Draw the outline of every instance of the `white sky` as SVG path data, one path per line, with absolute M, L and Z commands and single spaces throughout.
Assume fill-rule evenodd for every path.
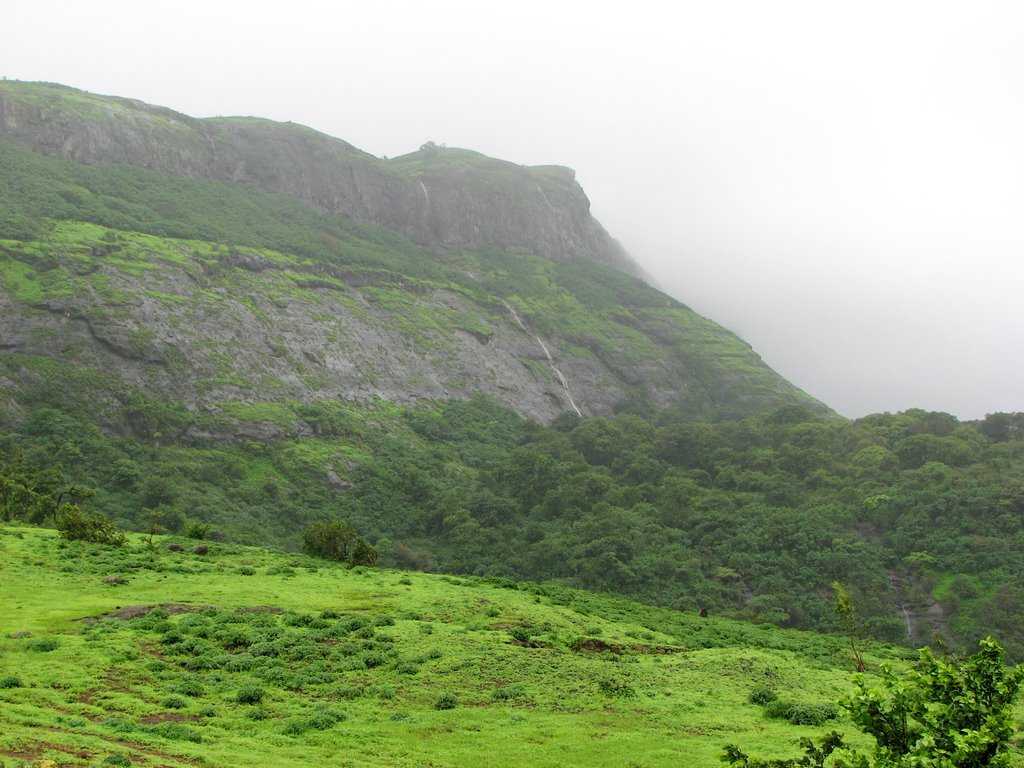
M 525 163 L 558 162 L 575 168 L 598 216 L 670 293 L 742 335 L 781 373 L 848 416 L 918 406 L 974 417 L 996 410 L 1024 410 L 1024 49 L 1024 5 L 1016 2 L 712 0 L 696 2 L 399 2 L 111 1 L 4 0 L 0 76 L 61 82 L 101 93 L 131 96 L 196 115 L 249 114 L 305 123 L 379 155 L 401 155 L 429 139 Z

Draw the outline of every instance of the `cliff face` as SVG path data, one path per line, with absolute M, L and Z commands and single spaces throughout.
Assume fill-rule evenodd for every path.
M 570 169 L 553 166 L 528 167 L 489 158 L 474 152 L 426 145 L 420 151 L 392 160 L 379 159 L 343 141 L 299 125 L 252 118 L 198 119 L 134 100 L 99 96 L 56 85 L 9 82 L 0 82 L 0 135 L 39 151 L 86 164 L 131 165 L 173 175 L 241 183 L 292 196 L 320 210 L 400 232 L 423 246 L 452 249 L 488 247 L 525 250 L 557 261 L 589 260 L 639 274 L 635 263 L 590 214 L 590 203 Z
M 570 170 L 554 166 L 526 168 L 466 151 L 430 146 L 387 162 L 304 127 L 246 118 L 199 120 L 130 100 L 98 97 L 63 87 L 0 83 L 0 417 L 19 418 L 39 389 L 54 388 L 108 426 L 117 427 L 139 396 L 196 412 L 217 413 L 238 404 L 308 403 L 324 398 L 408 402 L 489 395 L 526 416 L 548 422 L 562 413 L 609 414 L 621 401 L 677 407 L 694 418 L 738 417 L 794 404 L 828 410 L 768 368 L 748 345 L 733 334 L 627 273 L 634 265 L 589 213 L 589 204 Z

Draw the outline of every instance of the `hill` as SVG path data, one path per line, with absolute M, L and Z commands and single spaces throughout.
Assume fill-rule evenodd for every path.
M 826 730 L 768 718 L 748 697 L 758 684 L 791 691 L 803 705 L 827 704 L 850 688 L 849 662 L 841 639 L 697 616 L 553 586 L 348 568 L 299 556 L 210 542 L 204 555 L 193 553 L 194 541 L 158 537 L 151 548 L 138 536 L 123 550 L 59 540 L 50 530 L 0 528 L 0 617 L 0 759 L 29 762 L 51 759 L 62 765 L 260 766 L 265 765 L 438 766 L 486 764 L 496 766 L 716 766 L 724 743 L 737 740 L 765 754 L 793 755 L 797 738 Z M 879 645 L 868 656 L 873 669 L 883 659 L 899 663 L 904 652 Z M 826 725 L 850 733 L 849 724 L 838 719 Z
M 1024 442 L 1020 415 L 997 414 L 976 425 L 920 410 L 847 422 L 772 371 L 740 338 L 632 276 L 594 220 L 570 172 L 558 167 L 524 168 L 470 152 L 433 146 L 389 161 L 305 128 L 249 118 L 198 120 L 161 108 L 46 84 L 0 83 L 0 518 L 25 517 L 24 498 L 74 490 L 86 504 L 130 529 L 184 531 L 191 522 L 212 525 L 236 543 L 296 547 L 304 526 L 321 519 L 348 519 L 392 567 L 543 581 L 613 592 L 664 606 L 805 629 L 835 630 L 829 584 L 840 579 L 852 589 L 868 629 L 882 640 L 963 647 L 995 632 L 1014 659 L 1024 658 Z
M 294 196 L 268 193 L 255 187 L 120 165 L 84 165 L 26 149 L 26 143 L 58 154 L 64 144 L 48 138 L 50 131 L 78 125 L 79 111 L 94 117 L 98 98 L 65 89 L 3 83 L 0 92 L 0 253 L 0 336 L 4 350 L 104 372 L 153 396 L 193 410 L 215 408 L 220 402 L 383 398 L 400 402 L 489 394 L 524 415 L 548 422 L 564 410 L 608 414 L 622 400 L 639 397 L 664 405 L 682 405 L 697 418 L 736 417 L 796 402 L 827 410 L 767 367 L 744 341 L 637 279 L 603 263 L 601 254 L 574 250 L 573 203 L 548 190 L 544 228 L 553 227 L 567 239 L 550 259 L 551 248 L 525 241 L 515 243 L 469 222 L 480 243 L 445 242 L 446 248 L 426 249 L 393 230 L 315 209 Z M 452 188 L 487 208 L 487 221 L 505 222 L 515 233 L 529 230 L 506 196 L 519 194 L 491 176 L 507 165 L 471 153 L 429 150 L 394 161 L 399 180 L 452 172 Z M 165 113 L 111 102 L 101 113 L 114 131 L 130 130 Z M 528 172 L 567 185 L 565 173 L 547 168 Z M 465 201 L 452 204 L 460 216 L 473 208 Z M 150 140 L 163 147 L 170 138 L 158 134 Z M 136 146 L 121 136 L 111 146 Z
M 556 166 L 526 167 L 462 149 L 450 149 L 428 142 L 418 151 L 393 160 L 379 159 L 347 143 L 304 126 L 249 117 L 194 118 L 132 99 L 96 95 L 52 83 L 0 82 L 0 135 L 36 150 L 86 164 L 135 166 L 171 175 L 238 183 L 293 197 L 321 211 L 400 232 L 422 245 L 452 249 L 520 249 L 561 261 L 581 260 L 604 263 L 639 274 L 637 266 L 589 213 L 589 202 L 570 169 Z

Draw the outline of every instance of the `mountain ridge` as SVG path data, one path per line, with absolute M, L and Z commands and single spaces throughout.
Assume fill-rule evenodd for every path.
M 316 209 L 400 232 L 419 244 L 434 248 L 523 248 L 553 260 L 588 260 L 609 264 L 636 276 L 643 272 L 590 213 L 590 204 L 571 169 L 553 165 L 524 166 L 461 149 L 451 149 L 428 142 L 418 150 L 390 160 L 378 158 L 345 141 L 300 124 L 249 117 L 196 118 L 133 99 L 101 96 L 55 84 L 0 82 L 0 133 L 35 150 L 87 164 L 125 164 L 175 175 L 241 183 L 293 196 Z
M 98 97 L 68 87 L 0 82 L 0 233 L 6 310 L 0 326 L 8 350 L 54 358 L 53 338 L 65 338 L 66 359 L 116 375 L 191 409 L 216 408 L 221 401 L 270 402 L 379 397 L 399 402 L 489 394 L 525 416 L 548 423 L 564 411 L 607 415 L 623 401 L 639 398 L 659 406 L 679 405 L 696 418 L 734 418 L 795 403 L 827 413 L 827 409 L 777 375 L 739 338 L 620 269 L 611 256 L 624 253 L 589 214 L 589 205 L 571 170 L 556 165 L 527 168 L 469 151 L 429 146 L 386 162 L 305 127 L 250 118 L 200 120 L 129 99 Z M 209 147 L 196 125 L 214 125 L 231 157 L 204 164 Z M 284 134 L 285 151 L 265 151 L 267 131 Z M 314 138 L 310 152 L 303 155 L 295 136 Z M 301 161 L 299 173 L 285 172 L 293 155 Z M 420 241 L 407 231 L 422 226 Z

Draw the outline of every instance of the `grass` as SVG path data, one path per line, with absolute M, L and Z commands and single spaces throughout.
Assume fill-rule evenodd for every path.
M 94 765 L 111 755 L 124 755 L 137 765 L 306 766 L 336 761 L 353 766 L 489 766 L 714 766 L 726 742 L 738 742 L 763 754 L 791 755 L 797 738 L 834 727 L 851 732 L 845 720 L 818 729 L 771 719 L 749 699 L 752 688 L 767 681 L 803 705 L 831 703 L 850 688 L 849 664 L 837 639 L 686 614 L 572 590 L 384 570 L 348 569 L 297 555 L 212 543 L 206 555 L 167 550 L 168 539 L 157 538 L 152 551 L 138 535 L 122 550 L 62 541 L 52 531 L 24 528 L 0 529 L 0 677 L 15 683 L 0 688 L 0 759 L 59 761 L 63 765 Z M 872 665 L 901 652 L 879 646 L 871 657 Z M 152 612 L 126 607 L 171 605 Z M 114 574 L 124 579 L 119 586 L 103 581 Z

